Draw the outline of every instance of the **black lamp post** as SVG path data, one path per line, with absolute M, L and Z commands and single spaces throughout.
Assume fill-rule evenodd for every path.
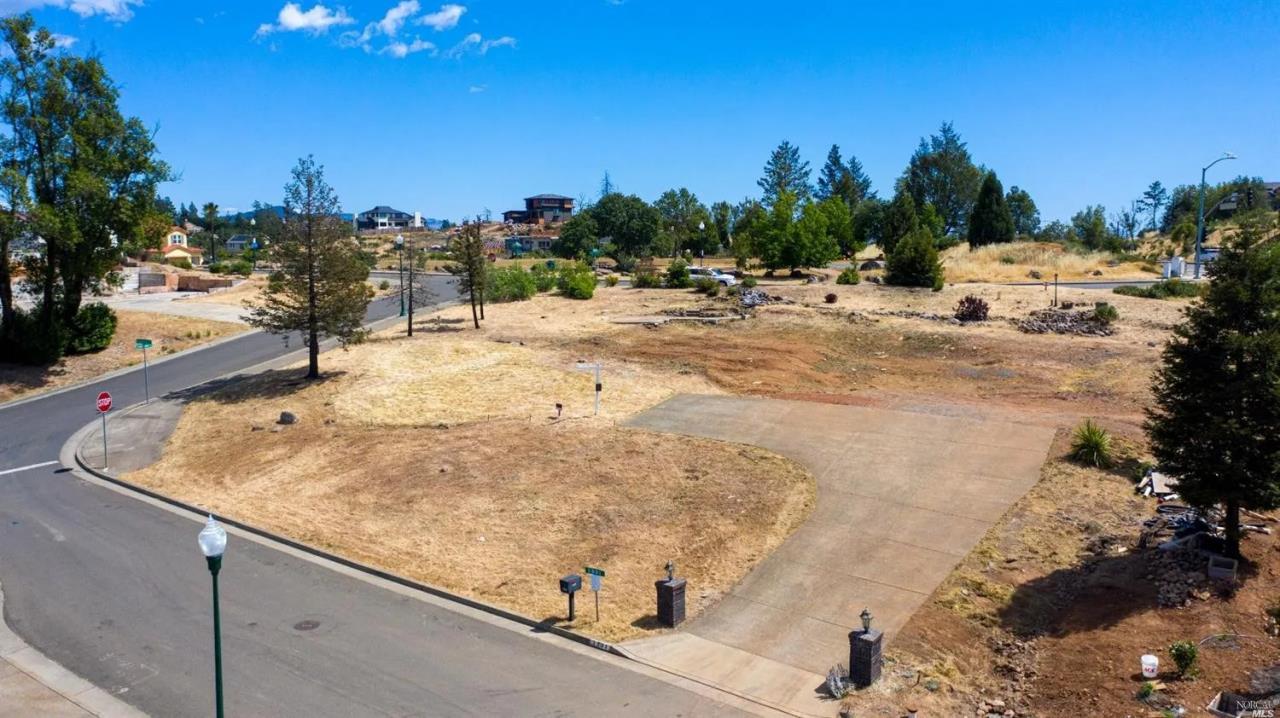
M 404 239 L 402 235 L 397 235 L 394 242 L 399 258 L 399 283 L 400 305 L 400 316 L 402 317 L 406 315 L 405 299 L 404 294 L 404 262 L 403 255 Z
M 216 718 L 224 718 L 224 703 L 222 681 L 222 673 L 218 576 L 227 541 L 226 531 L 210 515 L 206 524 L 197 537 L 202 552 L 205 556 L 212 580 L 212 595 L 214 638 L 215 684 Z

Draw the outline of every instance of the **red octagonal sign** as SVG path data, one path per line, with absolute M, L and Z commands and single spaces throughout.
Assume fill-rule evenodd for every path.
M 103 391 L 98 394 L 96 403 L 97 409 L 100 413 L 104 413 L 109 412 L 112 406 L 112 398 L 109 392 Z

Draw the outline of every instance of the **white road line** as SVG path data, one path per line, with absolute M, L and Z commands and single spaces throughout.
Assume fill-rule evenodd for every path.
M 0 476 L 48 466 L 49 466 L 61 463 L 56 460 L 53 460 L 44 462 L 6 470 L 0 470 Z

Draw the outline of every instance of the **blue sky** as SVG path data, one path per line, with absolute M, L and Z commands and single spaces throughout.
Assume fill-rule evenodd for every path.
M 1065 217 L 1087 204 L 1126 205 L 1154 178 L 1169 186 L 1197 181 L 1200 167 L 1226 149 L 1242 158 L 1213 168 L 1213 180 L 1246 173 L 1280 181 L 1280 2 L 887 3 L 635 0 L 467 1 L 236 2 L 103 0 L 0 0 L 0 13 L 31 9 L 42 24 L 74 41 L 73 50 L 98 52 L 122 90 L 122 108 L 156 127 L 161 154 L 182 176 L 162 190 L 176 201 L 246 208 L 254 199 L 277 202 L 296 158 L 314 153 L 350 212 L 384 204 L 445 219 L 518 207 L 523 196 L 544 192 L 594 196 L 606 169 L 620 189 L 651 200 L 667 188 L 686 186 L 706 202 L 757 195 L 756 181 L 771 149 L 785 138 L 798 145 L 816 172 L 832 142 L 861 159 L 881 196 L 888 194 L 920 138 L 951 120 L 978 161 L 1031 192 L 1046 220 Z

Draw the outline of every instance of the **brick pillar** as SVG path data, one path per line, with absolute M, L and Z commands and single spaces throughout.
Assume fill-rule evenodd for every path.
M 869 630 L 856 630 L 849 633 L 850 649 L 850 681 L 856 688 L 866 688 L 879 680 L 883 665 L 882 647 L 883 633 L 875 629 Z
M 686 580 L 682 578 L 675 578 L 667 580 L 660 580 L 655 583 L 657 591 L 657 611 L 659 620 L 667 626 L 674 627 L 685 620 L 685 600 Z

